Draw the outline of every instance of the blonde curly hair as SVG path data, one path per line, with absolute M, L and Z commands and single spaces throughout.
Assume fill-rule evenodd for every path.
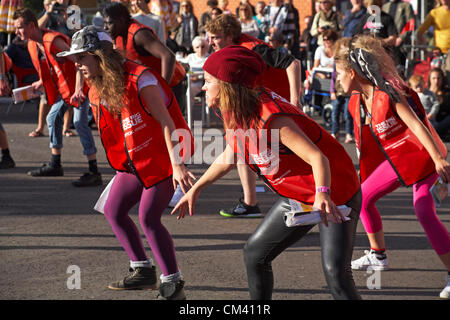
M 349 52 L 350 40 L 354 49 L 358 48 L 366 51 L 374 57 L 381 73 L 383 77 L 397 92 L 401 96 L 405 96 L 408 85 L 402 78 L 398 72 L 393 59 L 385 49 L 381 40 L 370 35 L 360 35 L 351 39 L 349 38 L 342 38 L 337 41 L 335 45 L 335 55 L 334 59 L 337 66 L 338 64 L 342 69 L 347 70 L 353 69 L 349 59 Z

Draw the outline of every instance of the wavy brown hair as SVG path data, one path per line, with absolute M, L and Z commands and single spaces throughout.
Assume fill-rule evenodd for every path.
M 94 54 L 99 62 L 99 66 L 101 71 L 99 75 L 92 77 L 89 81 L 92 86 L 96 89 L 102 101 L 104 101 L 108 110 L 114 114 L 118 114 L 124 106 L 125 80 L 125 72 L 123 66 L 123 55 L 117 50 L 110 48 L 96 50 L 90 54 Z
M 224 120 L 225 129 L 238 129 L 238 128 L 246 130 L 252 128 L 257 129 L 259 116 L 260 104 L 258 92 L 256 90 L 245 87 L 239 84 L 225 82 L 218 79 L 219 83 L 218 105 Z

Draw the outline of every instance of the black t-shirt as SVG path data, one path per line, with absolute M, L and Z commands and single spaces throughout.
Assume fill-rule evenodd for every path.
M 366 13 L 361 19 L 359 23 L 354 30 L 354 34 L 374 34 L 380 38 L 385 39 L 393 35 L 398 35 L 396 28 L 395 23 L 392 17 L 388 14 L 384 12 L 381 12 L 381 16 L 377 20 L 377 16 L 373 16 L 369 13 Z
M 284 53 L 279 50 L 272 48 L 267 45 L 263 44 L 259 44 L 253 48 L 253 52 L 254 51 L 260 54 L 267 65 L 274 68 L 283 69 L 287 69 L 289 66 L 295 59 L 294 55 Z

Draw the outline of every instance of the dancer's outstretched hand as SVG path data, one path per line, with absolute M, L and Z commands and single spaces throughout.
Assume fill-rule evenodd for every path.
M 178 215 L 177 220 L 179 220 L 185 217 L 187 209 L 188 210 L 191 217 L 194 213 L 194 207 L 197 200 L 200 194 L 200 191 L 195 188 L 192 188 L 182 197 L 172 211 L 171 210 L 171 215 L 175 214 L 177 210 L 179 210 L 179 214 Z

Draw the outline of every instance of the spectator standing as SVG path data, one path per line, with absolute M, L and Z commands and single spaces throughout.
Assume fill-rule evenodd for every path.
M 363 3 L 363 0 L 350 0 L 352 7 L 353 8 L 346 13 L 342 22 L 343 30 L 343 32 L 342 36 L 345 37 L 352 37 L 356 34 L 354 30 L 363 16 L 364 16 L 367 11 L 367 10 Z
M 224 14 L 231 14 L 233 13 L 229 10 L 228 6 L 229 4 L 228 0 L 219 0 L 218 5 L 218 7 L 222 10 Z
M 287 9 L 283 4 L 283 0 L 271 0 L 270 4 L 265 7 L 264 12 L 264 19 L 261 25 L 261 29 L 266 35 L 266 42 L 268 42 L 270 35 L 275 33 L 277 31 L 283 31 L 284 27 L 284 24 L 288 14 Z
M 190 0 L 182 0 L 180 3 L 180 10 L 179 14 L 177 18 L 177 26 L 172 31 L 176 32 L 175 40 L 179 46 L 185 47 L 188 53 L 192 53 L 192 42 L 194 38 L 198 35 L 198 21 L 193 12 L 193 6 Z
M 435 94 L 439 102 L 439 111 L 436 117 L 436 130 L 439 135 L 444 138 L 448 141 L 448 135 L 450 131 L 450 89 L 448 84 L 444 76 L 444 72 L 439 68 L 435 68 L 430 71 L 428 79 L 428 83 L 427 88 Z
M 236 16 L 239 17 L 240 6 L 244 5 L 248 4 L 250 6 L 251 10 L 252 17 L 256 15 L 256 11 L 254 6 L 251 4 L 249 0 L 241 0 L 239 4 L 236 8 Z
M 216 0 L 208 0 L 207 3 L 208 10 L 202 13 L 200 17 L 199 24 L 199 32 L 201 35 L 205 35 L 206 33 L 205 26 L 211 19 L 211 13 L 214 8 L 217 8 L 218 4 L 218 1 Z
M 266 5 L 264 1 L 258 1 L 255 6 L 255 13 L 254 18 L 257 22 L 258 28 L 260 29 L 260 33 L 257 39 L 264 40 L 266 35 L 261 29 L 261 24 L 263 23 L 264 17 L 264 9 Z
M 291 53 L 294 56 L 298 59 L 300 56 L 299 40 L 300 36 L 299 15 L 298 10 L 294 6 L 291 0 L 285 0 L 284 5 L 287 10 L 287 16 L 285 22 L 284 29 L 282 30 L 284 37 L 284 43 L 287 48 Z
M 1 123 L 0 124 L 0 144 L 1 154 L 0 169 L 6 169 L 13 168 L 15 167 L 15 163 L 13 159 L 10 154 L 9 146 L 7 136 L 5 131 Z
M 417 34 L 419 42 L 423 42 L 423 34 L 432 26 L 434 30 L 434 43 L 444 54 L 448 52 L 450 48 L 450 15 L 449 0 L 436 0 L 436 7 L 430 11 L 425 20 L 422 24 L 418 29 Z
M 176 26 L 177 18 L 177 14 L 174 8 L 173 4 L 171 0 L 150 0 L 148 5 L 150 12 L 160 17 L 164 23 L 167 35 L 171 29 L 172 29 Z
M 328 29 L 332 29 L 338 32 L 342 31 L 341 30 L 341 19 L 339 14 L 335 11 L 333 9 L 334 2 L 331 0 L 319 0 L 319 12 L 316 13 L 313 20 L 310 32 L 311 36 L 316 37 L 317 39 L 317 45 L 319 46 L 323 45 L 323 32 Z
M 246 4 L 241 4 L 238 11 L 239 15 L 238 15 L 240 23 L 241 23 L 242 33 L 244 33 L 256 38 L 259 36 L 260 32 L 257 22 L 253 17 L 252 12 L 252 10 L 249 3 L 244 3 Z
M 355 28 L 355 34 L 370 34 L 374 35 L 379 38 L 381 38 L 385 48 L 392 48 L 395 46 L 397 35 L 397 29 L 394 22 L 393 18 L 388 14 L 380 10 L 383 4 L 383 0 L 364 0 L 364 3 L 367 9 L 366 13 L 361 19 L 359 23 Z
M 150 12 L 149 8 L 148 8 L 146 0 L 132 0 L 130 4 L 130 11 L 132 14 L 132 18 L 154 30 L 159 39 L 162 43 L 166 43 L 166 39 L 165 26 L 163 20 L 158 16 Z

